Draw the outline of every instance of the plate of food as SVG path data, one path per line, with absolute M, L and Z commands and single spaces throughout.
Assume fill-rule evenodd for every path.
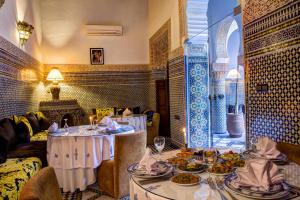
M 178 157 L 175 157 L 167 159 L 168 163 L 172 164 L 173 165 L 184 165 L 188 164 L 188 161 L 184 158 Z
M 228 151 L 230 152 L 226 152 L 220 155 L 219 154 L 219 158 L 220 158 L 226 161 L 236 160 L 240 160 L 241 158 L 240 154 L 236 153 L 232 151 Z
M 187 173 L 199 173 L 203 172 L 207 169 L 207 165 L 205 165 L 201 163 L 194 161 L 190 162 L 189 163 L 184 165 L 180 165 L 177 167 L 178 171 L 179 171 Z
M 171 178 L 171 182 L 172 182 L 178 185 L 185 186 L 191 186 L 199 184 L 201 179 L 199 176 L 188 173 L 180 173 L 176 175 Z
M 233 168 L 244 167 L 245 165 L 245 160 L 241 159 L 237 160 L 233 160 L 225 161 L 226 165 L 232 166 Z
M 188 152 L 181 152 L 176 154 L 177 157 L 184 158 L 192 158 L 194 154 L 194 152 L 190 152 L 186 151 Z
M 208 169 L 208 172 L 213 175 L 218 176 L 225 176 L 230 174 L 234 172 L 234 168 L 232 166 L 225 163 L 214 163 L 210 169 Z

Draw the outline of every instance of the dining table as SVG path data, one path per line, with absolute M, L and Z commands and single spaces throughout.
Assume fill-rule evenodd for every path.
M 87 186 L 96 182 L 96 170 L 103 160 L 109 160 L 114 155 L 114 139 L 116 134 L 126 134 L 134 132 L 134 127 L 127 125 L 121 125 L 121 128 L 114 130 L 108 130 L 106 126 L 98 126 L 84 125 L 82 126 L 75 126 L 64 129 L 60 129 L 55 133 L 49 133 L 47 141 L 47 158 L 49 166 L 54 168 L 59 185 L 63 190 L 65 192 L 74 192 L 77 188 L 81 191 L 85 190 Z
M 200 177 L 200 183 L 192 186 L 185 186 L 179 185 L 170 181 L 170 177 L 164 177 L 152 179 L 145 179 L 139 178 L 133 175 L 130 176 L 129 185 L 130 183 L 130 199 L 147 200 L 203 200 L 201 199 L 210 200 L 226 199 L 229 200 L 248 200 L 253 198 L 247 198 L 231 192 L 227 190 L 220 190 L 212 189 L 207 182 L 208 177 L 211 177 L 216 184 L 216 179 L 225 178 L 220 176 L 215 176 L 207 172 L 202 173 L 198 174 Z M 284 199 L 300 200 L 300 166 L 292 162 L 287 163 L 289 164 L 279 166 L 280 170 L 284 173 L 285 182 L 290 185 L 293 189 L 291 191 L 289 196 Z M 165 161 L 169 158 L 175 157 L 181 150 L 174 150 L 165 152 L 160 155 L 157 154 L 153 156 L 160 160 Z M 220 191 L 223 195 L 223 199 L 219 193 Z M 223 149 L 224 152 L 227 151 Z

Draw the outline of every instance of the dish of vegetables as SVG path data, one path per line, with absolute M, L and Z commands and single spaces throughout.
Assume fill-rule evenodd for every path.
M 171 182 L 175 183 L 179 185 L 183 185 L 186 186 L 199 184 L 200 181 L 200 177 L 189 173 L 180 173 L 178 174 L 173 177 L 172 176 Z
M 178 168 L 180 171 L 194 173 L 199 173 L 205 171 L 205 170 L 207 167 L 207 165 L 202 165 L 204 164 L 193 162 L 191 162 L 185 165 L 179 165 Z
M 219 157 L 222 159 L 227 161 L 228 159 L 228 161 L 235 160 L 240 160 L 241 158 L 240 154 L 236 153 L 232 151 L 228 151 L 230 152 L 226 152 L 220 155 Z
M 230 163 L 226 162 L 224 163 L 214 163 L 210 169 L 208 170 L 211 174 L 216 175 L 227 175 L 232 173 L 233 171 L 233 167 Z

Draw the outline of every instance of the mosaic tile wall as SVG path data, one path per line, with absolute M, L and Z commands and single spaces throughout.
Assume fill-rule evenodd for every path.
M 178 145 L 183 145 L 184 143 L 184 139 L 183 128 L 186 127 L 185 102 L 185 87 L 184 66 L 184 56 L 180 56 L 169 60 L 169 82 L 170 104 L 170 113 L 171 135 L 171 141 Z
M 61 65 L 59 68 L 63 71 L 64 80 L 61 86 L 61 99 L 77 99 L 78 103 L 82 107 L 86 114 L 91 114 L 93 108 L 102 107 L 131 107 L 140 106 L 142 110 L 147 109 L 149 104 L 150 81 L 151 75 L 150 70 L 140 70 L 132 71 L 128 70 L 122 71 L 90 71 L 86 72 L 84 69 L 80 71 L 63 70 Z M 44 94 L 47 94 L 40 100 L 51 100 L 51 94 L 46 92 L 51 85 L 47 85 L 44 89 Z M 67 67 L 71 68 L 73 67 L 69 66 Z
M 247 134 L 248 140 L 255 136 L 268 136 L 277 141 L 282 141 L 296 144 L 300 144 L 300 89 L 299 85 L 300 81 L 300 7 L 300 0 L 286 1 L 286 5 L 279 7 L 265 15 L 260 17 L 253 21 L 245 21 L 244 33 L 245 37 L 244 39 L 246 60 L 246 85 L 247 95 L 246 99 L 247 109 Z M 251 0 L 249 5 L 253 5 L 255 7 L 250 7 L 246 5 L 245 10 L 246 15 L 251 10 L 263 9 L 273 2 L 272 0 L 264 0 L 265 4 L 261 5 L 259 0 Z M 267 91 L 262 91 L 258 88 L 261 84 L 269 86 Z
M 0 36 L 0 119 L 5 117 L 9 117 L 14 114 L 23 114 L 28 111 L 36 111 L 38 108 L 38 100 L 40 97 L 40 93 L 38 90 L 41 84 L 40 82 L 42 75 L 42 64 L 8 41 Z

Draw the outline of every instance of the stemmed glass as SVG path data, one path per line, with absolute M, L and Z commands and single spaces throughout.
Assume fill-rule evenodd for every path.
M 161 157 L 161 154 L 164 148 L 165 144 L 165 138 L 161 136 L 158 136 L 154 138 L 154 143 L 155 147 L 158 152 L 160 157 Z
M 69 132 L 69 127 L 67 123 L 68 119 L 66 118 L 65 117 L 64 122 L 65 120 L 64 129 L 66 133 L 67 136 Z

